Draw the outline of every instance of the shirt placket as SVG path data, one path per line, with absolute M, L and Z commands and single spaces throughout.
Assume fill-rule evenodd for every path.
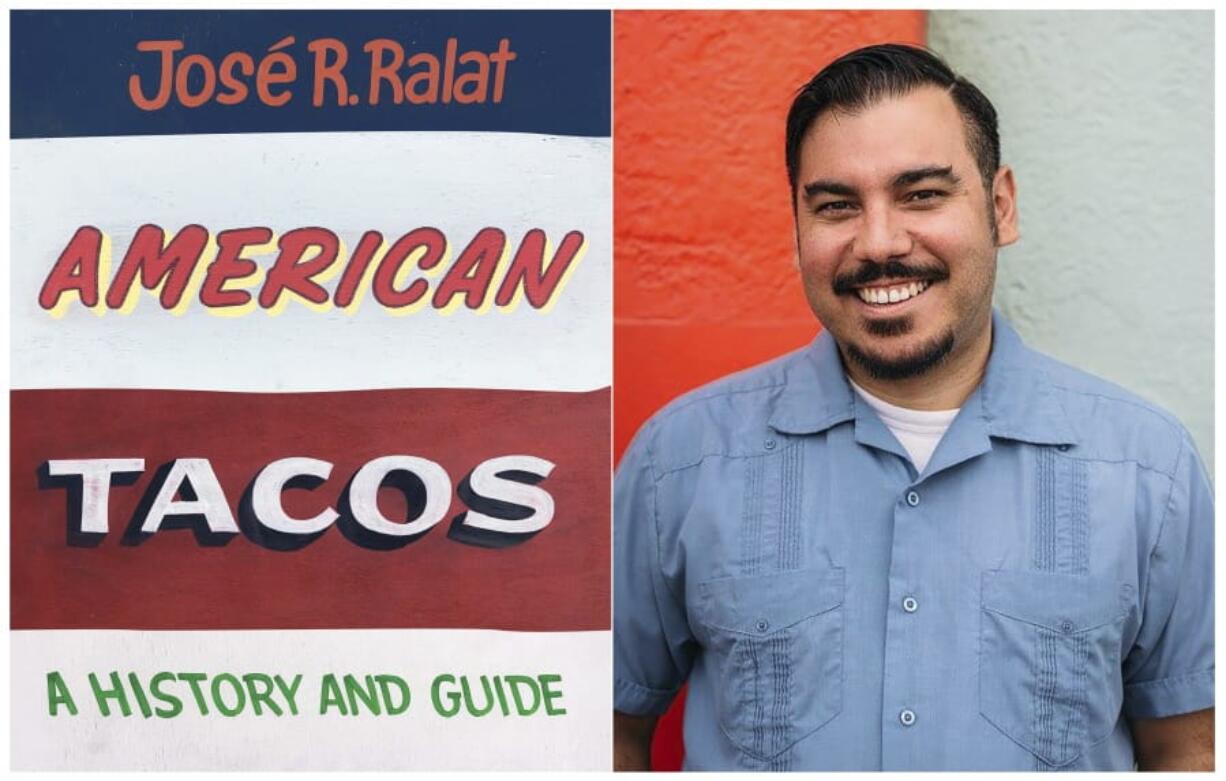
M 880 716 L 882 770 L 916 770 L 930 765 L 943 742 L 934 737 L 950 727 L 942 710 L 945 700 L 936 682 L 941 675 L 932 666 L 941 644 L 941 611 L 934 608 L 943 603 L 955 604 L 951 594 L 939 594 L 940 568 L 948 553 L 939 542 L 949 529 L 941 529 L 941 519 L 931 514 L 933 494 L 942 482 L 931 478 L 991 449 L 981 417 L 971 414 L 958 416 L 938 446 L 924 474 L 917 476 L 913 467 L 909 470 L 914 479 L 899 491 L 891 507 L 893 529 L 888 580 L 889 588 L 885 619 L 882 706 Z M 863 444 L 885 450 L 905 459 L 904 452 L 879 420 L 867 418 L 874 414 L 862 405 L 857 408 L 857 438 Z
M 916 767 L 917 752 L 922 750 L 923 736 L 933 725 L 936 715 L 926 694 L 919 685 L 920 668 L 924 664 L 922 625 L 925 620 L 924 601 L 926 596 L 923 582 L 924 562 L 924 485 L 913 483 L 904 489 L 893 504 L 893 542 L 890 561 L 888 602 L 886 614 L 884 681 L 881 720 L 882 770 L 907 769 Z

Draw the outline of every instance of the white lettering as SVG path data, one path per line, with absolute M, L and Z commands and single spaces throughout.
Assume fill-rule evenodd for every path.
M 175 459 L 141 527 L 143 533 L 157 532 L 166 516 L 180 515 L 203 515 L 210 532 L 238 534 L 239 530 L 224 493 L 208 460 L 197 458 Z M 196 497 L 192 500 L 175 499 L 184 482 L 188 483 Z
M 470 479 L 472 490 L 480 496 L 530 508 L 535 512 L 524 520 L 510 520 L 497 518 L 472 510 L 467 511 L 463 521 L 465 526 L 509 534 L 524 534 L 536 532 L 544 528 L 551 522 L 556 507 L 551 495 L 538 487 L 500 477 L 499 473 L 510 471 L 521 471 L 545 477 L 549 476 L 555 465 L 549 461 L 528 455 L 511 455 L 486 460 L 474 470 Z
M 81 511 L 78 528 L 81 532 L 105 534 L 108 530 L 108 509 L 109 491 L 112 475 L 118 473 L 141 473 L 144 469 L 144 460 L 139 458 L 121 459 L 52 460 L 47 462 L 48 474 L 53 477 L 80 476 L 82 480 Z
M 322 460 L 304 457 L 291 457 L 274 461 L 261 470 L 254 483 L 252 494 L 252 508 L 257 519 L 264 526 L 274 531 L 297 535 L 313 534 L 324 530 L 337 519 L 338 513 L 329 506 L 315 517 L 302 520 L 291 518 L 285 511 L 281 500 L 286 483 L 299 476 L 310 476 L 325 480 L 330 476 L 333 464 Z
M 422 534 L 443 519 L 451 503 L 452 484 L 446 472 L 438 463 L 418 457 L 397 455 L 377 458 L 366 463 L 354 476 L 350 486 L 349 500 L 354 520 L 370 531 L 387 536 L 402 537 Z M 386 518 L 378 508 L 378 491 L 385 478 L 397 470 L 415 474 L 424 484 L 426 497 L 425 506 L 417 519 L 407 523 L 394 522 Z

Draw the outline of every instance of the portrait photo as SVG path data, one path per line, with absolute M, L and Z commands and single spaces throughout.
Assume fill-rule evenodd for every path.
M 912 11 L 710 12 L 621 11 L 614 14 L 614 460 L 614 759 L 617 769 L 802 770 L 1083 770 L 1212 769 L 1214 692 L 1213 597 L 1213 12 Z

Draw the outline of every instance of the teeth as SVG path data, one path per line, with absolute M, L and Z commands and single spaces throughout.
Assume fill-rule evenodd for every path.
M 896 303 L 918 295 L 924 291 L 929 285 L 925 282 L 913 282 L 909 284 L 897 287 L 863 288 L 858 290 L 859 297 L 867 303 L 876 304 Z

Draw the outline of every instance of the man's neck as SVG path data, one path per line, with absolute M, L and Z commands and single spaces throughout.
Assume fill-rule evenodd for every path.
M 898 380 L 884 380 L 873 377 L 854 361 L 843 359 L 844 367 L 853 381 L 874 396 L 896 406 L 916 410 L 945 410 L 958 409 L 978 386 L 984 376 L 992 342 L 991 323 L 978 339 L 960 354 L 951 353 L 943 362 L 920 375 Z

